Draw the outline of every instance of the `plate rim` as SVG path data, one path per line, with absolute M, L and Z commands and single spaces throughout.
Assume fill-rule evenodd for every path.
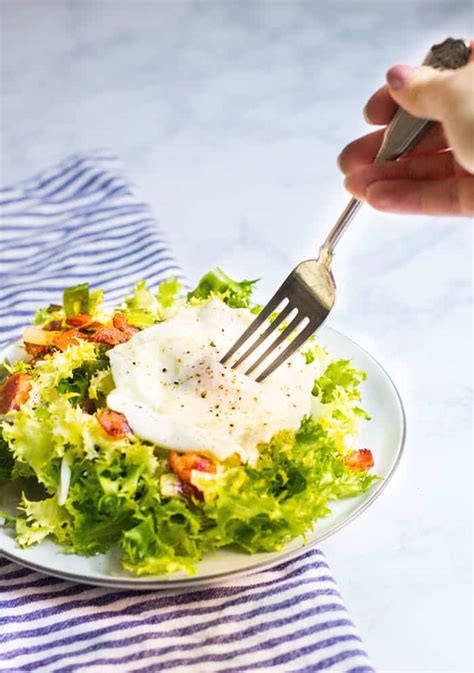
M 354 340 L 332 327 L 325 325 L 324 328 L 354 345 L 383 372 L 393 391 L 398 404 L 401 417 L 401 434 L 394 461 L 382 483 L 374 491 L 367 500 L 358 507 L 346 518 L 334 527 L 311 540 L 296 549 L 279 552 L 277 558 L 258 561 L 246 568 L 216 573 L 202 578 L 192 576 L 176 579 L 150 579 L 118 577 L 114 578 L 92 578 L 66 571 L 59 571 L 20 557 L 0 547 L 0 556 L 23 567 L 51 576 L 61 579 L 91 586 L 100 586 L 120 589 L 145 591 L 154 590 L 192 590 L 198 587 L 207 586 L 222 581 L 236 579 L 256 573 L 264 569 L 270 569 L 292 559 L 297 558 L 315 546 L 344 528 L 356 519 L 374 503 L 386 488 L 396 471 L 401 461 L 404 452 L 407 430 L 407 424 L 405 408 L 399 391 L 392 377 L 381 363 L 369 351 Z M 15 341 L 0 349 L 4 351 L 15 345 Z

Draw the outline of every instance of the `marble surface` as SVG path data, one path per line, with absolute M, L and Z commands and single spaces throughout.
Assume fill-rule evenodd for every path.
M 192 280 L 217 263 L 236 277 L 263 277 L 258 296 L 263 300 L 297 261 L 312 254 L 347 199 L 335 161 L 342 146 L 365 130 L 361 107 L 390 64 L 420 61 L 429 45 L 447 36 L 473 32 L 470 2 L 379 1 L 245 2 L 31 2 L 1 1 L 1 118 L 0 182 L 6 184 L 27 176 L 70 153 L 105 146 L 121 155 L 131 176 L 143 189 Z M 469 671 L 470 665 L 470 620 L 472 519 L 471 410 L 470 406 L 472 225 L 468 220 L 384 215 L 365 209 L 341 243 L 334 266 L 339 288 L 338 303 L 329 323 L 358 341 L 382 362 L 397 382 L 407 410 L 408 434 L 405 456 L 397 476 L 374 507 L 323 546 L 378 671 Z

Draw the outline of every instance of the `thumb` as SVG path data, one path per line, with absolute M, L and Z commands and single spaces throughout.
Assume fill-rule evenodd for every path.
M 403 108 L 416 117 L 425 118 L 437 121 L 443 121 L 450 104 L 449 97 L 449 79 L 453 76 L 453 71 L 440 71 L 428 66 L 413 67 L 406 65 L 397 65 L 389 69 L 386 76 L 390 93 L 394 100 Z
M 387 78 L 390 94 L 399 105 L 414 116 L 441 122 L 447 141 L 460 165 L 469 172 L 474 173 L 474 62 L 456 70 L 436 70 L 425 65 L 415 68 L 404 65 L 396 65 L 388 71 Z

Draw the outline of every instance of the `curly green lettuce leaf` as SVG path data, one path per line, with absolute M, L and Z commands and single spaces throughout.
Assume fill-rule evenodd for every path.
M 117 493 L 109 493 L 100 479 L 115 481 L 109 476 L 120 464 L 120 456 L 110 453 L 107 467 L 103 462 L 97 463 L 91 460 L 78 460 L 73 463 L 71 470 L 71 482 L 68 495 L 64 507 L 68 512 L 73 522 L 72 535 L 70 542 L 71 550 L 79 554 L 87 556 L 104 552 L 120 543 L 123 532 L 133 525 L 133 518 L 136 508 L 133 499 L 120 497 L 118 493 L 120 484 L 117 484 Z
M 23 511 L 24 515 L 17 518 L 16 523 L 17 539 L 21 547 L 26 547 L 40 542 L 48 536 L 53 535 L 59 543 L 66 543 L 72 534 L 71 521 L 65 509 L 59 505 L 55 496 L 39 501 L 31 501 L 23 495 L 19 509 Z
M 336 445 L 321 425 L 310 418 L 305 418 L 298 432 L 283 431 L 275 436 L 268 445 L 261 446 L 259 463 L 256 468 L 245 467 L 232 469 L 226 482 L 217 487 L 217 494 L 204 505 L 207 517 L 215 523 L 216 530 L 212 531 L 215 546 L 234 544 L 249 552 L 267 552 L 281 549 L 288 540 L 308 532 L 316 520 L 327 515 L 330 511 L 328 501 L 362 493 L 370 487 L 374 478 L 365 472 L 351 472 L 346 465 Z
M 365 380 L 366 374 L 353 367 L 349 360 L 338 360 L 329 363 L 323 373 L 315 382 L 312 393 L 313 393 L 312 413 L 325 430 L 332 441 L 334 441 L 339 451 L 343 453 L 353 449 L 355 441 L 361 429 L 361 421 L 371 419 L 366 411 L 359 406 L 361 396 L 359 388 L 360 383 Z
M 152 446 L 135 440 L 129 442 L 107 441 L 95 457 L 81 456 L 69 451 L 70 484 L 63 506 L 57 505 L 57 495 L 59 488 L 59 474 L 58 470 L 55 494 L 51 498 L 32 504 L 28 501 L 22 508 L 26 514 L 18 518 L 17 528 L 21 543 L 25 546 L 36 543 L 49 534 L 71 551 L 86 556 L 104 552 L 113 547 L 119 545 L 125 532 L 136 526 L 143 512 L 155 507 L 159 500 L 159 465 Z M 54 513 L 61 514 L 61 521 L 66 520 L 70 523 L 67 536 L 55 524 Z M 45 503 L 43 512 L 41 503 Z
M 215 270 L 204 275 L 200 280 L 196 288 L 188 294 L 188 302 L 195 303 L 214 297 L 221 298 L 225 303 L 234 308 L 249 308 L 254 287 L 258 280 L 245 280 L 238 282 L 233 280 L 217 267 Z
M 366 373 L 353 368 L 350 360 L 346 360 L 340 359 L 329 364 L 323 375 L 316 381 L 312 394 L 319 396 L 323 403 L 332 402 L 338 388 L 342 388 L 348 394 L 351 399 L 360 400 L 361 395 L 359 389 L 360 383 L 366 380 Z
M 143 280 L 136 283 L 133 290 L 133 294 L 125 298 L 125 304 L 130 309 L 140 309 L 148 311 L 152 315 L 158 314 L 159 308 L 159 304 L 157 299 L 150 290 L 146 287 L 146 281 Z
M 94 401 L 97 407 L 102 407 L 106 406 L 106 399 L 108 394 L 113 390 L 115 386 L 110 369 L 99 369 L 90 377 L 89 381 L 88 396 L 89 400 Z
M 124 312 L 128 322 L 132 325 L 141 329 L 148 327 L 165 318 L 167 311 L 177 303 L 182 293 L 182 285 L 176 278 L 172 277 L 160 283 L 156 295 L 147 287 L 145 281 L 140 281 L 135 285 L 133 294 L 125 298 L 125 308 Z
M 37 475 L 41 475 L 39 480 L 46 485 L 54 486 L 55 480 L 51 481 L 47 468 L 54 456 L 53 443 L 53 432 L 48 411 L 44 409 L 33 410 L 30 406 L 24 405 L 23 409 L 14 415 L 12 422 L 3 424 L 3 435 L 9 446 L 15 460 L 27 468 L 31 468 Z
M 98 356 L 91 360 L 85 360 L 80 366 L 73 370 L 70 376 L 59 380 L 57 387 L 58 393 L 67 395 L 71 402 L 76 405 L 82 405 L 89 396 L 90 388 L 94 379 L 94 390 L 99 393 L 97 386 L 98 377 L 102 381 L 109 374 L 110 364 L 105 352 L 98 349 Z
M 183 287 L 181 283 L 174 277 L 170 277 L 159 284 L 156 297 L 159 304 L 163 310 L 165 310 L 173 306 L 182 293 Z
M 124 551 L 123 566 L 139 575 L 148 574 L 159 574 L 180 571 L 184 571 L 191 575 L 195 570 L 195 564 L 202 557 L 203 549 L 200 534 L 202 526 L 202 516 L 192 511 L 182 499 L 174 498 L 160 504 L 156 504 L 151 512 L 143 514 L 139 523 L 124 534 L 122 544 Z
M 39 361 L 31 372 L 34 377 L 37 392 L 41 393 L 42 402 L 46 404 L 50 396 L 56 397 L 57 393 L 57 387 L 60 381 L 64 379 L 69 379 L 73 377 L 75 371 L 83 366 L 85 362 L 94 362 L 98 359 L 103 360 L 103 349 L 100 344 L 79 340 L 77 344 L 71 344 L 65 352 L 56 352 L 43 360 Z

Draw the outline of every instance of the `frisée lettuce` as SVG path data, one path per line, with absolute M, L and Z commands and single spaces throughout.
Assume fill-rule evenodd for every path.
M 336 360 L 312 339 L 304 354 L 308 363 L 320 361 L 322 374 L 314 382 L 310 414 L 304 417 L 298 430 L 283 430 L 258 447 L 258 460 L 252 467 L 234 456 L 224 461 L 188 454 L 179 455 L 134 435 L 124 417 L 107 408 L 107 396 L 114 387 L 107 351 L 136 333 L 168 318 L 182 308 L 217 298 L 233 308 L 253 308 L 250 297 L 256 281 L 234 281 L 218 269 L 205 275 L 194 290 L 186 295 L 176 279 L 165 281 L 153 292 L 142 280 L 116 310 L 102 305 L 102 293 L 90 291 L 86 284 L 65 291 L 63 303 L 37 311 L 34 330 L 25 332 L 26 360 L 6 364 L 9 376 L 0 389 L 0 481 L 28 481 L 15 516 L 5 518 L 16 527 L 17 542 L 24 547 L 37 544 L 49 536 L 69 552 L 87 556 L 103 553 L 114 547 L 121 547 L 123 567 L 137 575 L 183 572 L 192 573 L 205 552 L 228 546 L 250 553 L 280 550 L 292 538 L 306 534 L 319 519 L 330 513 L 330 501 L 355 496 L 369 489 L 377 477 L 368 472 L 373 463 L 370 451 L 355 448 L 360 425 L 370 418 L 361 406 L 360 385 L 366 376 L 345 360 Z M 41 495 L 32 498 L 33 485 Z

